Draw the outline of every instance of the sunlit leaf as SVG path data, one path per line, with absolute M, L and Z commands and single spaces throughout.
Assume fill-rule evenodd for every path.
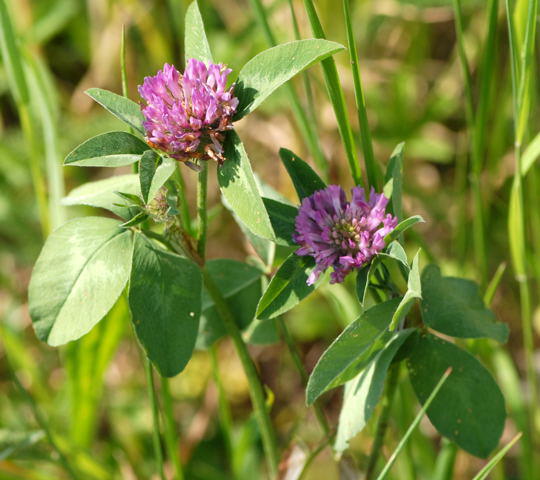
M 53 346 L 61 345 L 81 337 L 103 318 L 116 302 L 126 284 L 130 274 L 133 240 L 131 231 L 120 228 L 120 222 L 112 219 L 93 217 L 76 218 L 65 224 L 50 235 L 42 250 L 34 268 L 29 288 L 29 299 L 30 313 L 37 337 Z
M 142 154 L 149 149 L 148 145 L 130 133 L 120 132 L 110 132 L 93 137 L 83 143 L 74 149 L 64 160 L 64 165 L 92 167 L 117 167 L 131 164 L 140 160 Z
M 344 330 L 321 356 L 310 376 L 306 390 L 307 403 L 311 404 L 323 393 L 344 383 L 353 378 L 366 367 L 377 352 L 381 350 L 393 335 L 387 330 L 393 315 L 399 303 L 399 299 L 393 299 L 377 305 L 363 312 L 358 319 L 353 322 Z
M 237 120 L 254 110 L 275 90 L 297 74 L 317 62 L 345 48 L 337 43 L 320 39 L 308 39 L 287 43 L 265 50 L 248 61 L 240 71 L 235 89 L 235 93 L 240 102 L 234 119 Z
M 143 126 L 144 117 L 141 111 L 141 107 L 136 103 L 125 97 L 103 89 L 97 88 L 91 88 L 84 92 L 108 111 L 121 120 L 138 131 L 143 134 L 145 133 Z

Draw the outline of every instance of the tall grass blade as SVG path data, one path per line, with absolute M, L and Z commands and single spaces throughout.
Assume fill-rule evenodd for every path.
M 307 70 L 302 72 L 302 79 L 306 96 L 307 103 L 307 107 L 312 125 L 312 130 L 316 132 L 318 128 L 318 121 L 314 101 L 314 94 L 311 80 L 310 79 L 310 74 Z M 289 8 L 293 25 L 295 40 L 301 40 L 301 35 L 298 21 L 294 7 L 293 0 L 288 0 Z
M 66 219 L 65 207 L 60 203 L 65 194 L 61 155 L 58 143 L 59 134 L 58 129 L 58 109 L 54 104 L 57 100 L 55 94 L 51 96 L 50 87 L 52 83 L 49 78 L 49 73 L 45 64 L 38 58 L 29 58 L 26 71 L 29 84 L 32 90 L 35 101 L 35 109 L 40 121 L 43 138 L 45 158 L 45 166 L 48 189 L 48 207 L 51 230 L 54 230 L 64 223 Z
M 487 287 L 484 296 L 484 302 L 487 306 L 491 305 L 495 294 L 499 286 L 503 276 L 506 270 L 507 264 L 503 261 L 498 267 Z
M 40 162 L 40 150 L 37 135 L 38 127 L 31 111 L 29 90 L 24 67 L 24 55 L 16 37 L 14 28 L 5 0 L 0 0 L 0 50 L 7 75 L 9 87 L 15 101 L 21 125 L 29 150 L 28 154 L 33 184 L 37 200 L 42 231 L 45 237 L 50 230 L 50 222 L 47 204 L 47 197 L 44 178 Z
M 521 160 L 521 176 L 525 177 L 540 155 L 540 133 L 538 133 L 529 143 L 523 153 Z
M 60 446 L 52 432 L 46 419 L 30 393 L 22 384 L 19 380 L 16 373 L 13 370 L 13 380 L 18 389 L 20 390 L 32 411 L 36 421 L 45 434 L 50 445 L 57 454 L 60 463 L 72 480 L 76 480 L 79 478 L 68 457 Z
M 514 269 L 519 286 L 520 296 L 522 331 L 525 354 L 528 387 L 530 391 L 528 428 L 530 432 L 531 450 L 535 452 L 538 446 L 538 436 L 535 421 L 538 410 L 538 388 L 534 355 L 534 334 L 532 316 L 531 296 L 528 275 L 528 268 L 525 221 L 526 215 L 523 186 L 521 148 L 526 133 L 531 100 L 529 84 L 534 74 L 533 49 L 535 44 L 538 4 L 538 0 L 528 0 L 526 10 L 523 5 L 515 20 L 516 9 L 512 10 L 510 0 L 506 0 L 506 9 L 512 69 L 512 93 L 514 109 L 514 120 L 515 170 L 510 199 L 508 223 L 508 233 Z M 528 471 L 534 471 L 534 459 L 528 458 Z M 514 28 L 517 23 L 521 28 L 519 32 Z M 525 26 L 524 34 L 521 30 Z
M 372 141 L 367 114 L 358 61 L 358 56 L 351 18 L 349 0 L 343 0 L 343 9 L 347 34 L 348 46 L 353 78 L 355 95 L 362 147 L 368 183 L 378 192 L 381 186 L 382 176 L 380 168 L 374 157 Z
M 328 163 L 325 157 L 313 122 L 310 121 L 305 112 L 300 100 L 297 92 L 291 82 L 286 82 L 285 87 L 288 93 L 292 109 L 299 127 L 316 165 L 320 169 L 323 176 L 326 180 L 328 173 Z M 253 9 L 258 23 L 262 29 L 268 45 L 272 47 L 277 45 L 277 40 L 270 26 L 265 9 L 260 0 L 250 0 Z
M 521 437 L 522 433 L 520 432 L 488 462 L 488 463 L 472 480 L 485 480 L 488 476 L 491 471 L 503 458 L 506 454 L 512 447 Z
M 165 377 L 161 377 L 161 391 L 163 403 L 164 437 L 166 450 L 173 467 L 175 480 L 183 480 L 184 476 L 180 457 L 178 433 L 177 432 L 177 426 L 174 420 L 174 416 L 173 401 L 170 389 L 169 379 Z
M 338 125 L 339 132 L 342 139 L 352 176 L 355 184 L 360 185 L 362 181 L 362 176 L 357 154 L 352 130 L 348 115 L 344 94 L 338 74 L 334 58 L 328 58 L 321 61 L 327 90 L 333 107 Z M 316 38 L 326 39 L 324 31 L 312 0 L 304 0 L 304 4 L 313 33 Z
M 475 109 L 473 93 L 474 87 L 471 72 L 464 45 L 463 17 L 461 0 L 453 0 L 458 54 L 464 77 L 465 97 L 465 109 L 471 149 L 471 187 L 474 205 L 473 232 L 475 259 L 479 269 L 479 275 L 482 286 L 487 280 L 487 257 L 485 235 L 485 207 L 481 187 L 481 174 L 483 166 L 483 158 L 485 147 L 484 142 L 486 126 L 486 119 L 490 88 L 492 83 L 494 62 L 494 53 L 497 22 L 498 0 L 489 0 L 488 13 L 489 18 L 487 36 L 480 75 L 481 85 L 477 109 Z
M 147 388 L 151 409 L 153 422 L 152 441 L 157 472 L 161 480 L 166 480 L 163 464 L 163 456 L 160 431 L 159 410 L 158 400 L 156 392 L 153 371 L 153 367 L 150 360 L 146 356 L 145 352 L 142 352 L 146 372 Z

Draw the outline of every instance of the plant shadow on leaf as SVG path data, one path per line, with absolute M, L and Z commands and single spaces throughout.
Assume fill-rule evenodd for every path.
M 313 285 L 308 285 L 307 280 L 310 272 L 315 265 L 314 259 L 309 256 L 299 256 L 293 252 L 283 263 L 275 274 L 259 302 L 257 309 L 257 318 L 264 320 L 268 320 L 276 317 L 284 313 L 292 308 L 311 293 L 322 283 L 322 278 Z
M 275 234 L 262 199 L 260 190 L 252 170 L 249 159 L 241 140 L 234 130 L 228 133 L 224 143 L 224 148 L 226 160 L 217 170 L 218 181 L 223 196 L 231 208 L 242 222 L 255 234 L 266 239 L 275 241 Z

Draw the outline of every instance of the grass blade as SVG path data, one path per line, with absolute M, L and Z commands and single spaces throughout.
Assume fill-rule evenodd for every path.
M 514 269 L 519 286 L 523 342 L 525 353 L 527 380 L 530 391 L 528 418 L 528 429 L 530 433 L 531 450 L 534 452 L 538 444 L 538 434 L 535 427 L 535 420 L 538 407 L 538 386 L 535 368 L 534 351 L 534 331 L 532 319 L 531 294 L 527 273 L 528 267 L 525 222 L 526 214 L 522 173 L 522 159 L 521 150 L 523 139 L 527 131 L 531 100 L 530 82 L 534 74 L 533 52 L 535 41 L 538 4 L 538 0 L 528 0 L 526 9 L 520 9 L 517 20 L 520 25 L 525 25 L 525 32 L 522 43 L 518 37 L 514 22 L 515 9 L 511 9 L 510 0 L 506 0 L 506 9 L 512 69 L 512 94 L 514 109 L 514 135 L 515 173 L 511 191 L 508 221 L 508 234 Z M 526 458 L 527 470 L 531 471 L 534 467 L 532 458 Z
M 333 106 L 341 138 L 343 142 L 352 176 L 355 184 L 360 185 L 362 182 L 362 176 L 357 154 L 351 125 L 348 116 L 348 112 L 342 87 L 339 78 L 334 58 L 327 58 L 321 62 L 328 93 Z M 312 0 L 304 0 L 304 5 L 307 12 L 313 33 L 316 38 L 326 39 L 324 31 Z
M 13 23 L 9 14 L 5 0 L 0 0 L 0 51 L 7 74 L 9 87 L 15 101 L 21 125 L 26 141 L 29 146 L 29 158 L 31 174 L 38 205 L 40 219 L 43 235 L 46 236 L 50 230 L 50 223 L 47 202 L 47 197 L 44 178 L 40 163 L 41 154 L 37 134 L 38 127 L 30 109 L 30 102 L 29 89 L 24 69 L 24 56 L 17 39 Z
M 45 159 L 45 167 L 49 197 L 48 206 L 51 230 L 54 230 L 64 223 L 66 219 L 65 209 L 60 202 L 65 195 L 61 156 L 58 141 L 59 136 L 58 129 L 58 118 L 54 108 L 54 98 L 49 98 L 49 90 L 46 85 L 51 84 L 46 66 L 39 58 L 30 58 L 26 70 L 29 85 L 34 93 L 33 98 L 35 98 L 37 116 L 39 117 L 43 136 Z
M 362 147 L 367 177 L 369 185 L 374 187 L 376 191 L 379 191 L 382 174 L 380 169 L 374 157 L 372 142 L 368 120 L 364 95 L 362 87 L 360 71 L 358 63 L 358 56 L 351 18 L 349 0 L 343 0 L 343 9 L 347 34 L 348 46 L 353 77 L 355 96 Z
M 405 446 L 407 441 L 420 422 L 432 402 L 452 372 L 450 367 L 443 375 L 422 407 L 406 432 L 404 436 L 403 436 L 395 450 L 385 465 L 383 469 L 376 480 L 380 480 L 384 479 L 393 465 L 398 455 Z
M 297 92 L 291 83 L 286 83 L 285 88 L 288 93 L 292 109 L 301 132 L 318 168 L 323 172 L 323 176 L 327 178 L 328 170 L 328 163 L 325 157 L 320 144 L 318 135 L 314 126 L 307 116 L 301 103 Z M 250 0 L 253 9 L 258 23 L 262 29 L 267 41 L 268 45 L 272 47 L 277 45 L 277 41 L 268 21 L 265 9 L 260 0 Z
M 489 461 L 487 465 L 483 467 L 481 471 L 472 479 L 474 480 L 485 480 L 493 468 L 502 460 L 505 455 L 512 447 L 522 436 L 522 432 L 520 432 L 504 447 Z

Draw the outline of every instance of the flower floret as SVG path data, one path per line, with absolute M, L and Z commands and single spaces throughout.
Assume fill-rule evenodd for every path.
M 295 253 L 302 256 L 309 255 L 315 259 L 316 264 L 307 281 L 309 285 L 313 284 L 327 268 L 332 267 L 331 283 L 341 283 L 349 273 L 364 266 L 385 247 L 385 238 L 397 225 L 398 219 L 385 211 L 389 200 L 382 194 L 378 194 L 372 188 L 368 200 L 363 188 L 357 186 L 352 189 L 352 201 L 348 201 L 342 187 L 335 185 L 331 185 L 303 199 L 295 224 L 296 232 L 293 238 L 300 247 Z
M 183 75 L 172 65 L 167 64 L 154 76 L 145 78 L 143 84 L 138 88 L 143 101 L 142 112 L 145 119 L 143 123 L 148 144 L 176 159 L 190 162 L 200 160 L 214 159 L 221 163 L 224 161 L 222 143 L 224 139 L 224 132 L 232 128 L 232 118 L 238 105 L 238 100 L 234 95 L 234 84 L 227 89 L 227 78 L 232 71 L 221 64 L 208 64 L 195 59 L 189 59 Z

